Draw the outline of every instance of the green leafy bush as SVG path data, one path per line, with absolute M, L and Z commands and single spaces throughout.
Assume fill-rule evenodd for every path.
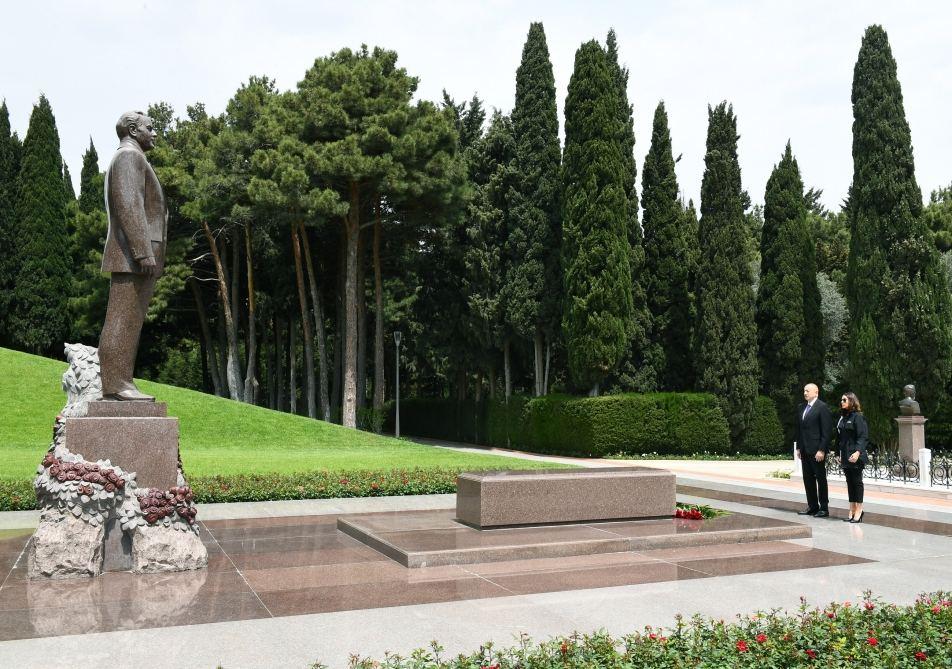
M 524 634 L 517 646 L 498 649 L 489 642 L 473 653 L 444 657 L 442 648 L 434 641 L 429 648 L 416 650 L 408 658 L 390 654 L 381 662 L 355 655 L 351 660 L 351 669 L 407 669 L 423 667 L 430 669 L 491 669 L 589 667 L 628 667 L 646 669 L 693 667 L 711 669 L 742 667 L 861 667 L 868 669 L 903 667 L 948 667 L 952 645 L 952 592 L 939 592 L 921 596 L 910 606 L 885 605 L 867 593 L 862 603 L 834 603 L 822 608 L 809 608 L 804 602 L 795 616 L 777 610 L 741 617 L 732 623 L 695 616 L 689 619 L 677 617 L 674 628 L 648 628 L 616 639 L 603 631 L 559 637 L 537 644 Z
M 381 496 L 452 493 L 456 491 L 456 477 L 462 471 L 473 471 L 473 468 L 423 468 L 379 471 L 319 471 L 291 474 L 230 475 L 188 478 L 197 503 L 236 502 Z M 0 479 L 0 511 L 36 509 L 36 499 L 31 480 L 4 480 Z
M 784 434 L 774 401 L 766 396 L 759 396 L 756 401 L 754 414 L 747 433 L 744 449 L 744 453 L 772 455 L 789 454 L 792 450 L 792 443 L 789 450 L 784 442 Z

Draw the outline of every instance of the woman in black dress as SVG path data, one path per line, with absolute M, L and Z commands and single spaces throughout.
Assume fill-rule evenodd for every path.
M 868 462 L 867 448 L 868 436 L 868 425 L 862 413 L 860 402 L 854 393 L 848 392 L 842 395 L 840 402 L 841 415 L 837 424 L 838 444 L 841 465 L 846 479 L 850 507 L 849 518 L 844 520 L 853 523 L 861 523 L 863 516 L 863 468 Z

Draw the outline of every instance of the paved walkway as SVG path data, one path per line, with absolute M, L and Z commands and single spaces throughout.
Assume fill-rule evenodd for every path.
M 352 652 L 381 659 L 387 651 L 405 654 L 437 638 L 449 654 L 475 650 L 485 641 L 511 646 L 523 632 L 537 639 L 602 628 L 619 635 L 647 625 L 670 625 L 677 613 L 697 613 L 721 618 L 778 606 L 796 610 L 801 594 L 814 603 L 859 599 L 866 589 L 891 602 L 910 603 L 920 591 L 952 590 L 952 509 L 947 499 L 878 491 L 867 494 L 867 509 L 882 522 L 850 525 L 835 520 L 794 517 L 790 511 L 803 503 L 800 482 L 765 478 L 764 473 L 793 463 L 776 462 L 675 461 L 650 462 L 677 471 L 680 501 L 710 504 L 730 511 L 809 523 L 814 537 L 791 543 L 869 560 L 859 564 L 639 584 L 368 609 L 161 628 L 18 640 L 0 643 L 0 667 L 37 668 L 71 667 L 97 663 L 121 667 L 160 663 L 167 669 L 178 667 L 238 668 L 307 667 L 318 660 L 333 668 L 347 666 Z M 379 511 L 454 508 L 454 495 L 385 498 L 203 505 L 201 511 L 205 520 Z M 35 513 L 0 514 L 0 529 L 35 525 Z M 569 458 L 544 458 L 588 466 L 619 466 L 619 460 L 581 461 Z M 831 508 L 845 508 L 845 495 L 831 490 Z M 492 449 L 495 454 L 535 459 L 541 456 Z

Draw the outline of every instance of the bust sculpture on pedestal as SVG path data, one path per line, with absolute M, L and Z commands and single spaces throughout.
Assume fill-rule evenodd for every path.
M 903 389 L 903 398 L 898 404 L 900 416 L 894 419 L 898 422 L 899 437 L 898 442 L 899 453 L 902 457 L 911 462 L 918 462 L 920 450 L 926 448 L 924 426 L 927 420 L 921 413 L 920 406 L 915 397 L 915 385 L 907 384 Z

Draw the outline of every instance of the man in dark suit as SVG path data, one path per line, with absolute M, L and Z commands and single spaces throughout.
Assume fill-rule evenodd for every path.
M 828 407 L 818 396 L 818 386 L 811 383 L 804 386 L 804 403 L 799 405 L 795 422 L 796 426 L 796 445 L 798 456 L 801 461 L 803 479 L 809 508 L 797 513 L 819 517 L 828 517 L 828 490 L 825 465 L 825 461 L 832 434 L 832 416 Z
M 103 398 L 114 400 L 151 400 L 155 399 L 138 390 L 133 382 L 133 373 L 142 326 L 158 279 L 163 273 L 168 214 L 164 194 L 153 169 L 146 159 L 145 152 L 153 148 L 156 137 L 152 119 L 140 112 L 127 112 L 121 116 L 116 127 L 120 145 L 106 173 L 105 186 L 106 209 L 109 224 L 101 271 L 112 273 L 106 316 L 99 344 Z

